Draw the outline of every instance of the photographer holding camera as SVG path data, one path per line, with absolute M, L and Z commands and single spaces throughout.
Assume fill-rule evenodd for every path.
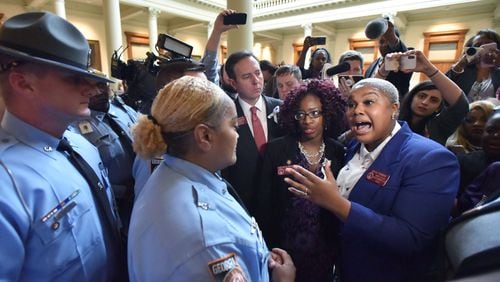
M 500 35 L 492 29 L 483 29 L 476 33 L 477 34 L 466 42 L 464 52 L 457 62 L 454 64 L 446 74 L 450 78 L 465 92 L 470 102 L 486 99 L 490 97 L 494 97 L 500 86 L 500 53 L 499 49 L 500 43 Z
M 382 63 L 376 75 L 377 78 L 383 78 L 387 76 L 389 72 L 385 63 L 393 64 L 390 68 L 394 72 L 399 73 L 422 72 L 430 79 L 417 84 L 414 88 L 405 95 L 401 103 L 399 119 L 407 122 L 412 131 L 429 138 L 445 146 L 447 138 L 456 130 L 469 110 L 468 101 L 462 90 L 450 79 L 443 74 L 436 66 L 431 63 L 421 51 L 415 50 L 411 50 L 404 53 L 395 53 L 387 54 L 387 58 L 386 62 Z
M 409 50 L 399 37 L 400 35 L 398 30 L 390 20 L 388 16 L 383 18 L 378 18 L 373 20 L 368 23 L 365 29 L 365 35 L 369 38 L 378 41 L 379 51 L 381 55 L 377 60 L 373 61 L 367 69 L 365 76 L 366 78 L 373 77 L 377 77 L 378 70 L 380 69 L 386 55 L 395 52 L 405 52 Z M 400 102 L 409 89 L 409 84 L 412 75 L 411 71 L 407 73 L 390 71 L 383 76 L 378 76 L 390 82 L 398 89 Z

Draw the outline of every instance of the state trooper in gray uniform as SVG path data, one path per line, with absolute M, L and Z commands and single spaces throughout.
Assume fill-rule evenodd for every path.
M 87 118 L 78 121 L 72 124 L 69 129 L 74 132 L 81 134 L 84 137 L 98 149 L 104 165 L 107 169 L 110 182 L 114 193 L 123 227 L 121 231 L 126 232 L 132 209 L 134 198 L 134 180 L 132 174 L 132 166 L 135 156 L 132 146 L 132 139 L 130 128 L 137 120 L 137 112 L 123 102 L 120 97 L 113 94 L 107 84 L 103 82 L 98 84 L 99 93 L 90 99 L 89 107 L 91 110 L 91 115 Z
M 120 239 L 117 235 L 117 218 L 113 208 L 112 193 L 105 169 L 96 148 L 81 136 L 66 130 L 71 122 L 91 115 L 88 106 L 90 97 L 96 94 L 96 83 L 108 80 L 89 71 L 90 48 L 83 34 L 74 26 L 62 18 L 48 12 L 32 12 L 16 15 L 7 20 L 0 29 L 0 92 L 5 103 L 5 109 L 0 126 L 0 158 L 4 172 L 0 173 L 0 235 L 2 246 L 0 253 L 0 281 L 126 281 L 126 266 L 122 262 Z

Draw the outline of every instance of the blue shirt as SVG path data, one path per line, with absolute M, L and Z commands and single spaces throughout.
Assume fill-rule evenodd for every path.
M 219 85 L 220 81 L 218 69 L 218 56 L 217 51 L 208 51 L 206 49 L 203 58 L 202 57 L 201 62 L 205 67 L 205 73 L 207 77 L 207 79 L 217 85 Z
M 4 170 L 0 175 L 0 234 L 2 249 L 0 253 L 0 281 L 106 281 L 114 270 L 115 260 L 110 254 L 111 247 L 107 247 L 98 215 L 90 188 L 84 177 L 72 165 L 64 154 L 56 150 L 60 140 L 24 122 L 6 111 L 2 120 L 0 131 L 0 160 L 9 168 L 10 176 Z M 110 191 L 105 170 L 101 162 L 96 148 L 86 141 L 83 137 L 67 131 L 63 134 L 70 142 L 73 147 L 93 168 L 104 184 L 110 197 Z
M 248 281 L 269 281 L 267 262 L 269 253 L 256 223 L 229 193 L 226 184 L 214 174 L 194 164 L 167 154 L 163 162 L 154 171 L 135 202 L 129 231 L 128 254 L 129 276 L 132 281 L 220 281 L 233 270 L 243 274 Z
M 120 128 L 120 132 L 115 132 L 113 128 L 105 118 L 106 113 L 93 110 L 90 117 L 73 123 L 69 128 L 72 132 L 79 133 L 95 146 L 98 150 L 104 165 L 108 170 L 109 179 L 116 197 L 121 199 L 127 195 L 133 188 L 132 165 L 135 157 L 135 153 L 127 148 L 122 142 L 118 134 L 124 136 L 123 140 L 131 146 L 132 142 L 132 137 L 130 132 L 130 128 L 137 120 L 137 113 L 127 106 L 123 106 L 110 103 L 110 107 L 107 114 L 113 119 Z

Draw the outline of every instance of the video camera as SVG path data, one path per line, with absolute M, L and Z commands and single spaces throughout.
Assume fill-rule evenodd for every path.
M 114 51 L 111 60 L 111 76 L 122 80 L 126 83 L 127 89 L 122 97 L 126 104 L 139 111 L 145 113 L 149 113 L 149 106 L 156 95 L 155 81 L 156 76 L 162 64 L 166 64 L 173 61 L 191 61 L 192 46 L 169 35 L 165 34 L 159 34 L 156 45 L 156 49 L 158 56 L 151 52 L 147 52 L 145 60 L 137 60 L 129 59 L 126 64 L 120 58 L 123 53 L 126 49 L 121 47 Z

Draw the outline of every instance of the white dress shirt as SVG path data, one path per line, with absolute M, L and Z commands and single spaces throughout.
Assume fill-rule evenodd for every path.
M 266 141 L 268 140 L 267 119 L 266 107 L 264 99 L 263 99 L 261 95 L 258 100 L 254 106 L 257 107 L 257 115 L 259 119 L 264 130 L 265 138 L 266 136 Z M 251 113 L 250 109 L 252 106 L 245 101 L 240 98 L 238 100 L 239 102 L 247 122 L 252 133 L 254 136 L 252 121 Z
M 397 121 L 390 135 L 380 144 L 371 152 L 368 151 L 363 143 L 361 143 L 359 151 L 355 154 L 351 160 L 341 169 L 337 178 L 337 184 L 339 188 L 341 194 L 344 198 L 348 198 L 350 193 L 360 178 L 376 159 L 378 157 L 385 146 L 400 129 L 401 127 Z

